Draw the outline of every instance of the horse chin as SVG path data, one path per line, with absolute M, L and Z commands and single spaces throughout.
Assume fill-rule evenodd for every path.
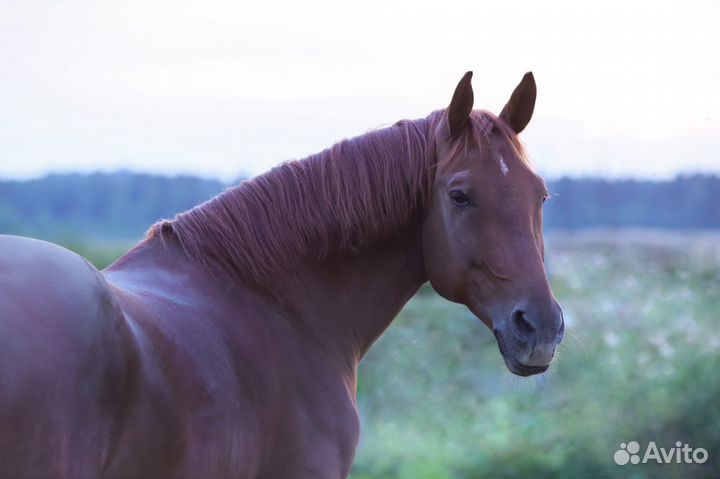
M 503 356 L 504 361 L 508 369 L 514 374 L 519 376 L 526 377 L 534 375 L 541 374 L 545 372 L 549 369 L 549 364 L 541 366 L 531 366 L 523 364 L 511 358 Z
M 492 330 L 496 338 L 501 355 L 509 371 L 518 376 L 526 377 L 544 373 L 549 369 L 550 363 L 539 366 L 527 365 L 515 359 L 511 353 L 507 352 L 507 347 L 503 339 L 498 330 Z

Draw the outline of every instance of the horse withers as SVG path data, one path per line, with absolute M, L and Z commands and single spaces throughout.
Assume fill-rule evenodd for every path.
M 291 477 L 336 478 L 348 475 L 360 433 L 355 391 L 358 363 L 417 289 L 428 280 L 442 297 L 464 304 L 492 330 L 510 371 L 522 376 L 545 372 L 563 335 L 562 313 L 550 289 L 543 263 L 542 204 L 548 193 L 543 180 L 531 169 L 517 136 L 533 116 L 536 88 L 532 74 L 526 74 L 499 115 L 474 110 L 470 71 L 460 80 L 449 107 L 418 120 L 404 121 L 340 143 L 308 159 L 285 163 L 169 220 L 154 224 L 144 240 L 101 273 L 84 259 L 60 247 L 37 240 L 6 236 L 0 237 L 0 474 L 9 477 Z

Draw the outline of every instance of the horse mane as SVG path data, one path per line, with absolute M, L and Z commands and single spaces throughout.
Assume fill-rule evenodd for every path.
M 344 252 L 359 251 L 373 242 L 392 235 L 422 211 L 430 194 L 437 160 L 434 136 L 439 122 L 444 120 L 444 110 L 439 110 L 422 119 L 400 121 L 392 126 L 372 131 L 364 135 L 342 141 L 322 152 L 301 160 L 288 161 L 261 175 L 230 188 L 210 200 L 176 216 L 174 220 L 161 220 L 149 229 L 146 239 L 170 235 L 176 238 L 185 253 L 211 271 L 224 273 L 234 280 L 263 284 L 281 271 L 286 271 L 304 260 L 319 260 Z M 468 128 L 450 156 L 456 155 L 489 134 L 493 126 L 514 145 L 519 145 L 517 138 L 504 123 L 488 112 L 474 111 L 471 117 L 472 128 Z

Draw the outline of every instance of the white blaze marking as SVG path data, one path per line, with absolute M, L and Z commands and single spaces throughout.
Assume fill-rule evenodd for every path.
M 500 154 L 499 159 L 500 169 L 503 175 L 506 177 L 509 171 L 509 170 L 502 156 Z

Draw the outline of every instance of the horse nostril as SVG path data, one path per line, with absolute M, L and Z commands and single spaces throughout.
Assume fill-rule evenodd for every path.
M 516 310 L 512 315 L 512 320 L 521 336 L 526 338 L 534 335 L 536 331 L 536 327 L 527 317 L 524 311 Z

